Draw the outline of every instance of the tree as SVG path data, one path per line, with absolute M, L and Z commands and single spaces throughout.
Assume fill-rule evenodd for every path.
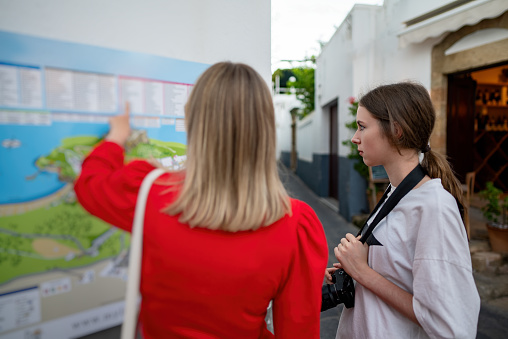
M 288 69 L 277 69 L 272 75 L 272 82 L 274 82 L 278 75 L 280 83 L 279 84 L 280 88 L 293 88 L 298 100 L 300 100 L 303 104 L 304 108 L 296 113 L 299 118 L 302 119 L 314 110 L 315 104 L 315 67 L 316 59 L 315 55 L 303 60 L 281 60 L 283 61 L 290 62 L 292 66 L 294 61 L 298 63 L 302 66 Z M 292 93 L 291 91 L 287 91 L 288 95 Z
M 314 67 L 305 66 L 289 69 L 277 69 L 272 75 L 272 82 L 275 82 L 277 77 L 279 77 L 279 86 L 282 88 L 293 88 L 295 91 L 287 91 L 287 94 L 295 93 L 298 100 L 303 103 L 303 109 L 299 109 L 295 108 L 290 111 L 291 117 L 291 148 L 290 167 L 292 171 L 296 171 L 297 160 L 296 145 L 296 126 L 297 118 L 302 119 L 314 110 L 315 104 L 314 97 L 315 93 L 314 80 L 315 71 Z M 300 60 L 297 62 L 311 62 L 315 66 L 315 58 L 314 56 L 307 60 Z
M 300 119 L 304 118 L 306 116 L 314 110 L 315 104 L 315 69 L 312 67 L 301 67 L 297 68 L 293 68 L 292 71 L 294 75 L 295 81 L 287 81 L 287 86 L 295 88 L 296 90 L 297 99 L 303 103 L 304 107 L 298 114 Z
M 287 86 L 288 88 L 287 83 L 290 78 L 294 76 L 293 70 L 289 69 L 277 69 L 272 75 L 272 83 L 275 83 L 277 75 L 279 78 L 279 86 L 282 88 L 286 88 Z

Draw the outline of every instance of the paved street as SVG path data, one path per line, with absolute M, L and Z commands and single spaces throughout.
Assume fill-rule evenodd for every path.
M 325 200 L 320 198 L 303 183 L 300 178 L 292 173 L 286 167 L 281 167 L 280 175 L 285 187 L 291 197 L 304 201 L 314 209 L 324 228 L 328 243 L 329 253 L 329 267 L 336 261 L 334 256 L 333 249 L 347 232 L 355 234 L 359 231 L 355 226 L 348 222 L 334 210 L 334 206 Z M 333 308 L 321 313 L 321 339 L 334 339 L 335 337 L 339 316 L 343 306 L 341 305 L 336 308 Z

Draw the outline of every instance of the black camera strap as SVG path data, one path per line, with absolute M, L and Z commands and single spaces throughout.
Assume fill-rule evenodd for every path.
M 389 185 L 382 198 L 363 226 L 358 235 L 360 235 L 365 227 L 368 227 L 366 231 L 362 236 L 360 242 L 365 243 L 370 236 L 374 228 L 397 204 L 401 199 L 423 179 L 426 174 L 422 166 L 418 165 L 407 175 L 396 189 L 395 189 L 388 199 L 387 197 L 393 186 Z M 321 312 L 325 311 L 330 308 L 334 307 L 341 303 L 347 308 L 354 307 L 355 289 L 353 279 L 343 269 L 339 269 L 332 274 L 332 285 L 326 284 L 322 287 L 322 299 Z M 374 218 L 373 222 L 369 225 L 368 220 L 379 210 L 378 214 Z
M 369 227 L 359 240 L 364 244 L 371 234 L 374 228 L 397 204 L 406 194 L 410 191 L 425 177 L 426 173 L 422 166 L 419 163 L 403 180 L 387 200 L 387 197 L 392 187 L 390 184 L 380 200 L 359 232 L 358 235 L 362 234 L 363 229 L 367 226 Z M 382 204 L 383 206 L 369 226 L 368 222 L 377 211 Z M 384 206 L 383 203 L 386 199 Z

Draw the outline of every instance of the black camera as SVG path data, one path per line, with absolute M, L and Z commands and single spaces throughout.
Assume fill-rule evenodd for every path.
M 325 284 L 322 288 L 322 301 L 321 312 L 325 311 L 338 305 L 343 303 L 346 308 L 354 307 L 355 288 L 353 279 L 342 269 L 339 269 L 332 274 L 332 280 L 333 284 Z

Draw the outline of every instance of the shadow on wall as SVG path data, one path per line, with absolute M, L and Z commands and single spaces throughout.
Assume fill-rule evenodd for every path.
M 355 163 L 359 160 L 355 159 L 350 159 L 346 157 L 339 157 L 339 212 L 346 220 L 351 221 L 353 216 L 361 214 L 369 214 L 369 209 L 367 195 L 367 189 L 368 187 L 367 182 L 354 168 Z

